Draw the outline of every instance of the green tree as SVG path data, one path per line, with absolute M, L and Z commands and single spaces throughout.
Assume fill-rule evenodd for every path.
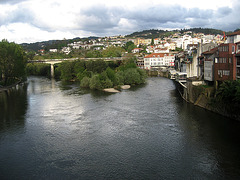
M 100 78 L 98 74 L 94 75 L 93 76 L 90 80 L 89 85 L 90 89 L 97 90 L 101 90 L 102 88 Z
M 75 77 L 76 77 L 75 73 L 74 72 L 74 63 L 72 62 L 65 62 L 61 63 L 59 67 L 61 71 L 61 79 L 65 81 L 67 81 L 71 80 Z
M 133 49 L 137 47 L 132 41 L 129 41 L 125 44 L 124 49 L 129 53 L 131 53 Z
M 103 50 L 102 54 L 104 58 L 105 57 L 121 57 L 123 52 L 125 52 L 125 50 L 121 47 L 109 46 L 111 47 L 106 48 L 108 49 Z
M 2 40 L 0 43 L 0 73 L 1 71 L 0 78 L 1 76 L 0 80 L 3 82 L 3 85 L 6 85 L 11 83 L 17 79 L 21 79 L 21 78 L 25 77 L 26 73 L 25 72 L 26 62 L 27 64 L 26 58 L 24 54 L 24 52 L 21 46 L 14 43 L 15 42 L 10 43 L 6 40 Z
M 84 76 L 80 83 L 80 87 L 86 88 L 90 88 L 89 87 L 90 78 L 85 76 L 85 78 Z
M 87 51 L 85 57 L 88 58 L 97 58 L 102 57 L 102 55 L 101 51 L 93 50 L 89 50 L 91 51 Z
M 140 75 L 137 71 L 136 68 L 132 68 L 130 69 L 126 69 L 128 70 L 124 71 L 124 84 L 130 84 L 128 85 L 136 84 L 140 84 Z
M 114 71 L 115 70 L 112 70 L 109 66 L 106 70 L 107 77 L 113 82 L 113 85 L 117 85 L 116 75 Z
M 154 38 L 152 36 L 151 45 L 154 45 Z
M 224 102 L 225 103 L 230 104 L 234 102 L 235 103 L 239 103 L 240 105 L 240 81 L 224 81 L 220 86 L 216 93 L 218 99 Z

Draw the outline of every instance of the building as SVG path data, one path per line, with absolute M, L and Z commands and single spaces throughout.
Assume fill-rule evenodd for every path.
M 142 58 L 138 58 L 137 61 L 137 65 L 140 69 L 144 69 L 144 59 Z
M 49 49 L 49 52 L 51 52 L 55 53 L 59 50 L 55 49 Z
M 240 42 L 240 31 L 238 31 L 227 35 L 227 43 L 235 43 Z
M 236 56 L 235 54 L 236 60 L 236 79 L 240 79 L 240 42 L 236 43 Z
M 134 44 L 137 46 L 142 45 L 147 45 L 151 44 L 152 40 L 153 39 L 145 39 L 137 38 L 134 40 Z
M 222 44 L 218 46 L 218 51 L 216 59 L 215 57 L 214 68 L 214 80 L 218 82 L 219 81 L 232 80 L 236 80 L 236 63 L 237 65 L 235 55 L 236 44 L 232 43 L 228 43 L 226 44 Z
M 214 81 L 214 61 L 216 57 L 218 51 L 218 47 L 216 47 L 208 51 L 202 53 L 202 59 L 203 60 L 199 61 L 203 63 L 203 70 L 204 76 L 204 80 L 209 82 L 209 83 Z
M 148 69 L 163 67 L 174 67 L 175 56 L 171 54 L 167 53 L 153 53 L 144 57 L 144 68 L 150 70 Z
M 169 53 L 169 49 L 166 47 L 164 48 L 156 48 L 154 49 L 154 53 Z
M 134 48 L 132 51 L 132 53 L 139 53 L 144 49 L 140 48 Z

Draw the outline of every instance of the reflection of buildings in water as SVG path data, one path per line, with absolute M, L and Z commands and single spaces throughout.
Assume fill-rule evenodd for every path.
M 27 93 L 27 84 L 22 84 L 24 85 L 19 85 L 14 88 L 12 88 L 7 91 L 1 92 L 0 95 L 0 130 L 17 126 L 23 126 L 25 121 L 25 115 L 27 111 L 28 106 Z

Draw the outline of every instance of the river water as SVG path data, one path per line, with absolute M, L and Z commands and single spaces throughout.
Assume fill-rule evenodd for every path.
M 235 179 L 240 178 L 240 148 L 239 144 L 240 134 L 240 123 L 221 116 L 184 102 L 178 94 L 172 81 L 165 78 L 149 78 L 146 85 L 139 86 L 114 94 L 97 91 L 90 91 L 79 88 L 77 84 L 65 84 L 41 77 L 29 77 L 26 85 L 10 92 L 0 94 L 0 179 L 115 179 L 221 179 Z

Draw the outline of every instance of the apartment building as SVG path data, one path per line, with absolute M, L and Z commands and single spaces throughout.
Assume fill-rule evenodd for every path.
M 144 68 L 149 70 L 149 69 L 161 67 L 172 67 L 174 66 L 175 56 L 171 54 L 167 53 L 153 53 L 144 57 Z

